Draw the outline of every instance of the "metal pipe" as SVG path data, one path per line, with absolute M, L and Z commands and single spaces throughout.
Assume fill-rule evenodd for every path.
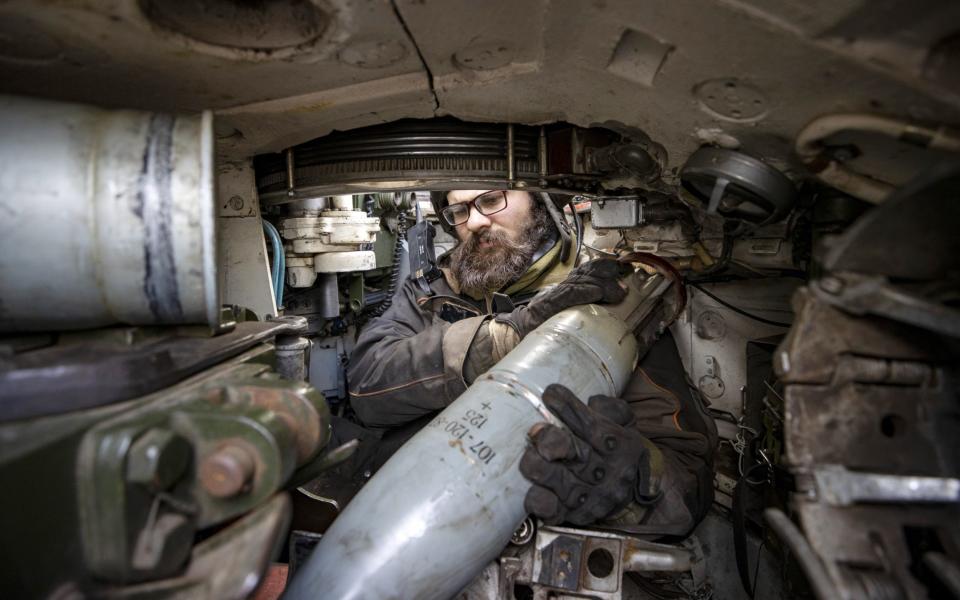
M 547 139 L 544 126 L 541 126 L 539 131 L 538 144 L 538 152 L 539 172 L 540 178 L 545 178 L 548 173 L 547 141 Z
M 542 391 L 551 383 L 562 383 L 584 400 L 593 394 L 619 394 L 636 367 L 639 346 L 628 325 L 602 306 L 585 305 L 560 312 L 523 339 L 518 346 L 408 442 L 371 479 L 328 530 L 310 558 L 291 583 L 286 596 L 292 600 L 318 597 L 345 599 L 390 597 L 409 598 L 448 598 L 458 592 L 500 553 L 526 515 L 522 502 L 531 484 L 519 473 L 518 462 L 525 449 L 528 428 L 542 420 L 563 426 L 541 402 Z M 663 293 L 663 287 L 654 285 L 643 289 Z M 634 301 L 647 300 L 646 295 L 634 295 Z M 660 274 L 648 279 L 662 281 Z
M 218 328 L 220 316 L 216 253 L 212 114 L 181 116 L 135 111 L 111 111 L 83 105 L 0 95 L 0 207 L 4 231 L 0 239 L 0 331 L 57 330 L 99 327 L 119 323 L 138 325 L 165 324 L 205 324 Z
M 295 181 L 295 157 L 293 147 L 287 149 L 285 154 L 287 187 L 287 196 L 292 198 L 296 196 Z
M 515 171 L 515 137 L 513 124 L 507 124 L 507 179 L 511 184 L 516 180 Z
M 900 119 L 877 115 L 855 113 L 825 115 L 814 119 L 801 130 L 795 142 L 795 150 L 804 163 L 815 171 L 818 178 L 836 188 L 858 198 L 874 203 L 881 203 L 897 189 L 892 185 L 854 172 L 835 160 L 825 160 L 821 157 L 824 139 L 842 131 L 865 131 L 879 133 L 915 145 L 955 152 L 960 151 L 960 134 L 943 126 L 935 128 Z
M 327 319 L 336 319 L 340 314 L 340 302 L 337 273 L 317 273 L 317 279 L 319 283 L 318 287 L 320 291 L 320 313 L 322 318 Z
M 308 377 L 309 354 L 310 342 L 306 337 L 292 336 L 277 336 L 274 343 L 275 363 L 276 371 L 286 379 L 294 381 L 306 381 Z
M 779 509 L 769 508 L 764 511 L 764 518 L 780 539 L 785 543 L 796 558 L 806 576 L 810 582 L 814 594 L 818 600 L 827 600 L 840 597 L 824 566 L 803 535 L 788 517 Z
M 693 559 L 690 551 L 683 548 L 633 539 L 625 541 L 623 552 L 623 570 L 631 572 L 647 572 L 651 571 L 664 572 L 684 572 L 690 570 Z

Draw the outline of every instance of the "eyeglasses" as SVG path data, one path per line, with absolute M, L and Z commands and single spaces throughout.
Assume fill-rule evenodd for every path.
M 471 206 L 482 215 L 487 216 L 497 213 L 507 208 L 507 193 L 501 190 L 484 193 L 467 202 L 452 204 L 442 209 L 439 213 L 450 226 L 457 226 L 468 221 Z

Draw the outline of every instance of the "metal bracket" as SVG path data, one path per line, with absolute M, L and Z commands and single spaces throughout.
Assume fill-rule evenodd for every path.
M 919 476 L 911 476 L 853 472 L 840 465 L 826 465 L 813 469 L 813 475 L 819 493 L 826 502 L 835 506 L 848 506 L 859 503 L 960 503 L 960 479 Z

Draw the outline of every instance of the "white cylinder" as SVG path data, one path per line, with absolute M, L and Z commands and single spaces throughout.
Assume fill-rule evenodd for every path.
M 316 255 L 314 258 L 314 268 L 317 273 L 333 273 L 372 270 L 376 268 L 376 256 L 374 251 L 353 251 L 351 252 L 334 252 Z
M 332 208 L 336 210 L 354 211 L 353 195 L 340 195 L 332 196 Z
M 0 95 L 0 331 L 55 330 L 98 327 L 113 324 L 219 324 L 214 203 L 212 114 L 181 116 L 125 110 L 105 110 L 82 105 Z
M 540 421 L 558 422 L 540 401 L 544 389 L 553 382 L 567 386 L 583 400 L 594 394 L 619 395 L 632 373 L 638 357 L 638 343 L 624 322 L 595 305 L 566 309 L 524 338 L 518 346 L 400 449 L 362 489 L 324 535 L 308 561 L 293 580 L 284 596 L 293 600 L 312 598 L 347 599 L 374 598 L 450 598 L 469 583 L 502 549 L 525 516 L 524 497 L 531 484 L 520 474 L 518 465 L 525 448 L 528 428 Z

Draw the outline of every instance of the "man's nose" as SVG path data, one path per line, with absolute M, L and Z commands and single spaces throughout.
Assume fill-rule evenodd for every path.
M 485 228 L 490 227 L 491 223 L 490 219 L 486 216 L 481 214 L 476 208 L 471 207 L 469 217 L 466 223 L 466 227 L 470 232 L 475 233 Z

